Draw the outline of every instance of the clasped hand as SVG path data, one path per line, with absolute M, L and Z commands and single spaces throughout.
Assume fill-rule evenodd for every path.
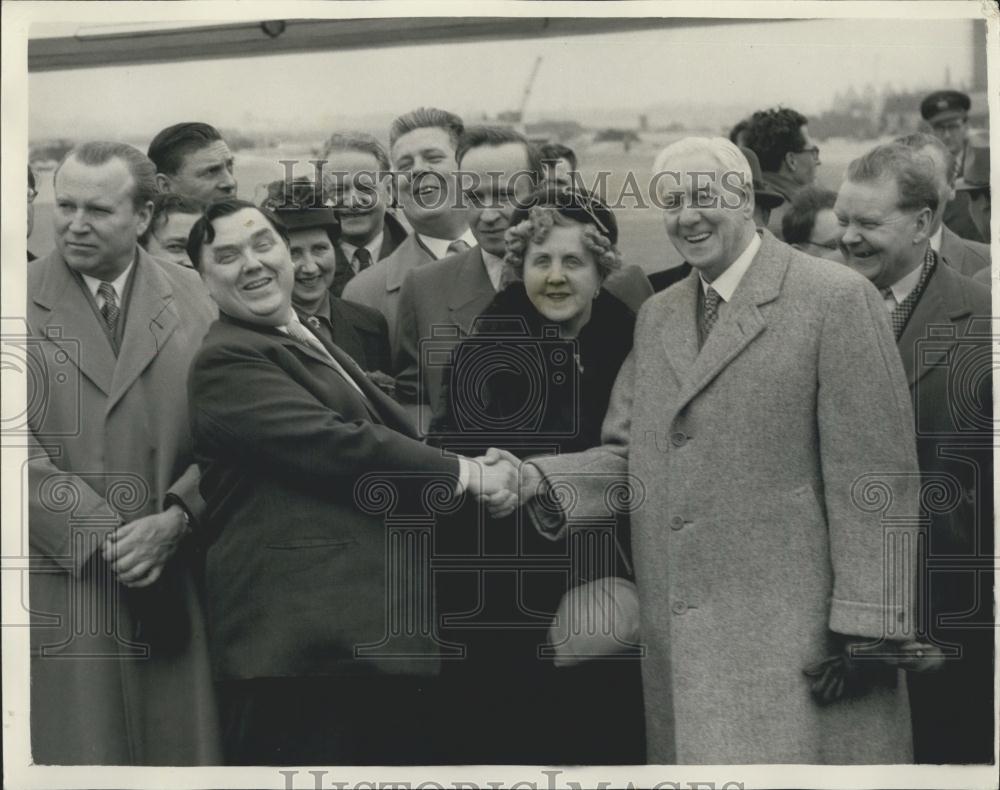
M 530 464 L 524 464 L 510 452 L 491 447 L 485 455 L 470 460 L 474 466 L 468 487 L 469 491 L 481 501 L 486 503 L 490 515 L 494 518 L 501 518 L 511 514 L 520 504 L 524 504 L 534 494 L 541 476 L 537 468 Z

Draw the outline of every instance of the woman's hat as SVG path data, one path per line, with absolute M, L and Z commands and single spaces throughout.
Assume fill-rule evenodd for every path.
M 562 215 L 582 224 L 589 224 L 597 228 L 613 244 L 617 243 L 618 233 L 617 222 L 613 213 L 607 205 L 594 195 L 582 189 L 562 188 L 551 185 L 546 185 L 536 191 L 523 203 L 516 208 L 512 216 L 511 225 L 516 225 L 528 219 L 532 207 L 552 208 Z
M 324 205 L 321 190 L 317 191 L 315 184 L 307 179 L 297 179 L 290 182 L 282 180 L 270 182 L 267 186 L 267 197 L 262 201 L 261 206 L 275 213 L 289 231 L 293 231 L 314 228 L 322 228 L 336 236 L 340 233 L 340 223 L 334 209 Z

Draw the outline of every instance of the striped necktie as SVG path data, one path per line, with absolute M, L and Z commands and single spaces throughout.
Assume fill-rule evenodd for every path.
M 103 304 L 100 309 L 101 314 L 112 337 L 115 336 L 117 325 L 120 315 L 120 308 L 118 304 L 116 291 L 110 283 L 102 281 L 98 287 L 97 294 L 103 298 Z
M 297 318 L 293 318 L 285 328 L 290 337 L 302 344 L 311 348 L 325 358 L 335 369 L 363 398 L 367 399 L 367 397 L 356 382 L 342 365 L 329 351 Z

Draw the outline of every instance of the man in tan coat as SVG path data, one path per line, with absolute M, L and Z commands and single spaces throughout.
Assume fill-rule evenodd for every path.
M 603 430 L 603 446 L 580 454 L 536 459 L 523 467 L 522 501 L 542 482 L 571 495 L 561 499 L 570 530 L 577 519 L 606 518 L 616 503 L 629 505 L 643 640 L 648 652 L 643 668 L 648 758 L 651 763 L 894 763 L 911 761 L 911 736 L 905 686 L 894 663 L 904 662 L 913 633 L 911 541 L 914 535 L 918 472 L 906 381 L 878 293 L 863 277 L 801 254 L 754 227 L 750 167 L 739 150 L 725 139 L 687 138 L 662 151 L 655 170 L 674 172 L 676 179 L 661 179 L 668 236 L 694 270 L 689 277 L 646 302 L 639 314 L 633 350 L 618 376 Z M 804 672 L 827 659 L 847 670 L 843 696 Z M 855 644 L 879 643 L 890 658 L 859 658 Z
M 218 737 L 202 619 L 192 580 L 191 533 L 204 506 L 198 491 L 199 475 L 191 454 L 186 391 L 187 370 L 215 312 L 194 271 L 148 256 L 136 242 L 150 221 L 155 184 L 154 164 L 132 146 L 116 143 L 84 143 L 71 151 L 55 173 L 55 252 L 30 267 L 27 292 L 28 351 L 39 374 L 28 386 L 31 455 L 28 471 L 31 631 L 31 728 L 33 761 L 38 764 L 116 764 L 193 765 L 219 762 Z

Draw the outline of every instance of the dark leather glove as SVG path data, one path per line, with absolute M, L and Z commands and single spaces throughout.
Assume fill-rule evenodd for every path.
M 892 687 L 896 685 L 898 668 L 916 669 L 916 653 L 904 651 L 901 643 L 874 642 L 870 639 L 832 634 L 833 655 L 805 668 L 803 672 L 810 680 L 810 691 L 815 701 L 821 705 L 828 705 L 842 699 L 852 699 L 862 697 L 875 687 Z

